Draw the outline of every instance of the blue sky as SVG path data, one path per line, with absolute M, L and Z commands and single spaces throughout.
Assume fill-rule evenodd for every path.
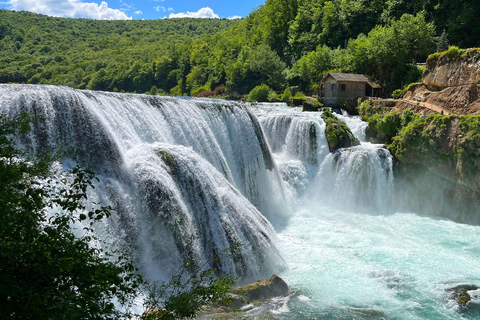
M 0 8 L 15 10 L 25 10 L 52 16 L 73 17 L 78 17 L 98 19 L 153 19 L 177 17 L 234 18 L 247 16 L 255 7 L 264 4 L 265 0 L 242 0 L 238 1 L 218 0 L 204 0 L 200 1 L 188 0 L 139 0 L 135 1 L 125 0 L 107 0 L 103 1 L 87 0 L 0 0 Z

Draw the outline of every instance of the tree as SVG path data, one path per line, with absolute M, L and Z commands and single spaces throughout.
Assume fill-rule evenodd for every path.
M 93 222 L 102 219 L 110 214 L 110 207 L 87 208 L 83 201 L 87 198 L 87 189 L 92 187 L 93 172 L 76 168 L 69 179 L 56 180 L 49 171 L 54 159 L 48 155 L 42 155 L 24 160 L 27 154 L 17 149 L 11 137 L 20 128 L 25 133 L 29 123 L 20 119 L 11 122 L 3 114 L 0 118 L 0 206 L 0 297 L 0 318 L 19 319 L 113 319 L 129 317 L 130 307 L 143 281 L 128 258 L 117 252 L 110 253 L 90 246 L 89 242 L 95 239 L 90 227 Z M 78 238 L 74 235 L 71 225 L 83 221 L 90 221 L 83 231 L 84 235 Z M 125 310 L 117 309 L 113 302 L 115 298 Z
M 268 85 L 264 84 L 262 84 L 252 89 L 247 98 L 248 103 L 249 102 L 256 102 L 254 101 L 264 102 L 268 101 L 268 97 L 272 90 Z
M 442 52 L 448 50 L 449 46 L 449 44 L 446 31 L 444 29 L 437 43 L 437 52 Z

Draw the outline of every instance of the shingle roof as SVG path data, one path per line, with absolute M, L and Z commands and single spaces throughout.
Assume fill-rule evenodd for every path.
M 325 75 L 325 76 L 321 81 L 322 83 L 330 76 L 337 81 L 361 82 L 365 82 L 369 84 L 372 88 L 381 88 L 381 87 L 373 82 L 366 76 L 362 74 L 341 73 L 336 73 L 330 72 Z

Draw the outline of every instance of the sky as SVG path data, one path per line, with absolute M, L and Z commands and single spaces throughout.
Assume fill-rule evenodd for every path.
M 0 0 L 0 8 L 19 11 L 24 10 L 53 16 L 62 17 L 87 18 L 112 20 L 129 19 L 154 19 L 188 17 L 215 18 L 226 18 L 233 19 L 247 16 L 255 7 L 264 4 L 265 0 L 239 0 L 235 1 L 223 0 L 140 0 L 133 1 L 129 0 L 107 0 L 103 1 L 89 0 Z

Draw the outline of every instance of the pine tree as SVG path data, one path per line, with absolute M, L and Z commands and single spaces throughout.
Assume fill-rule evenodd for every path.
M 448 35 L 444 29 L 438 41 L 437 46 L 437 52 L 442 52 L 448 50 L 449 46 L 448 38 L 447 37 Z

